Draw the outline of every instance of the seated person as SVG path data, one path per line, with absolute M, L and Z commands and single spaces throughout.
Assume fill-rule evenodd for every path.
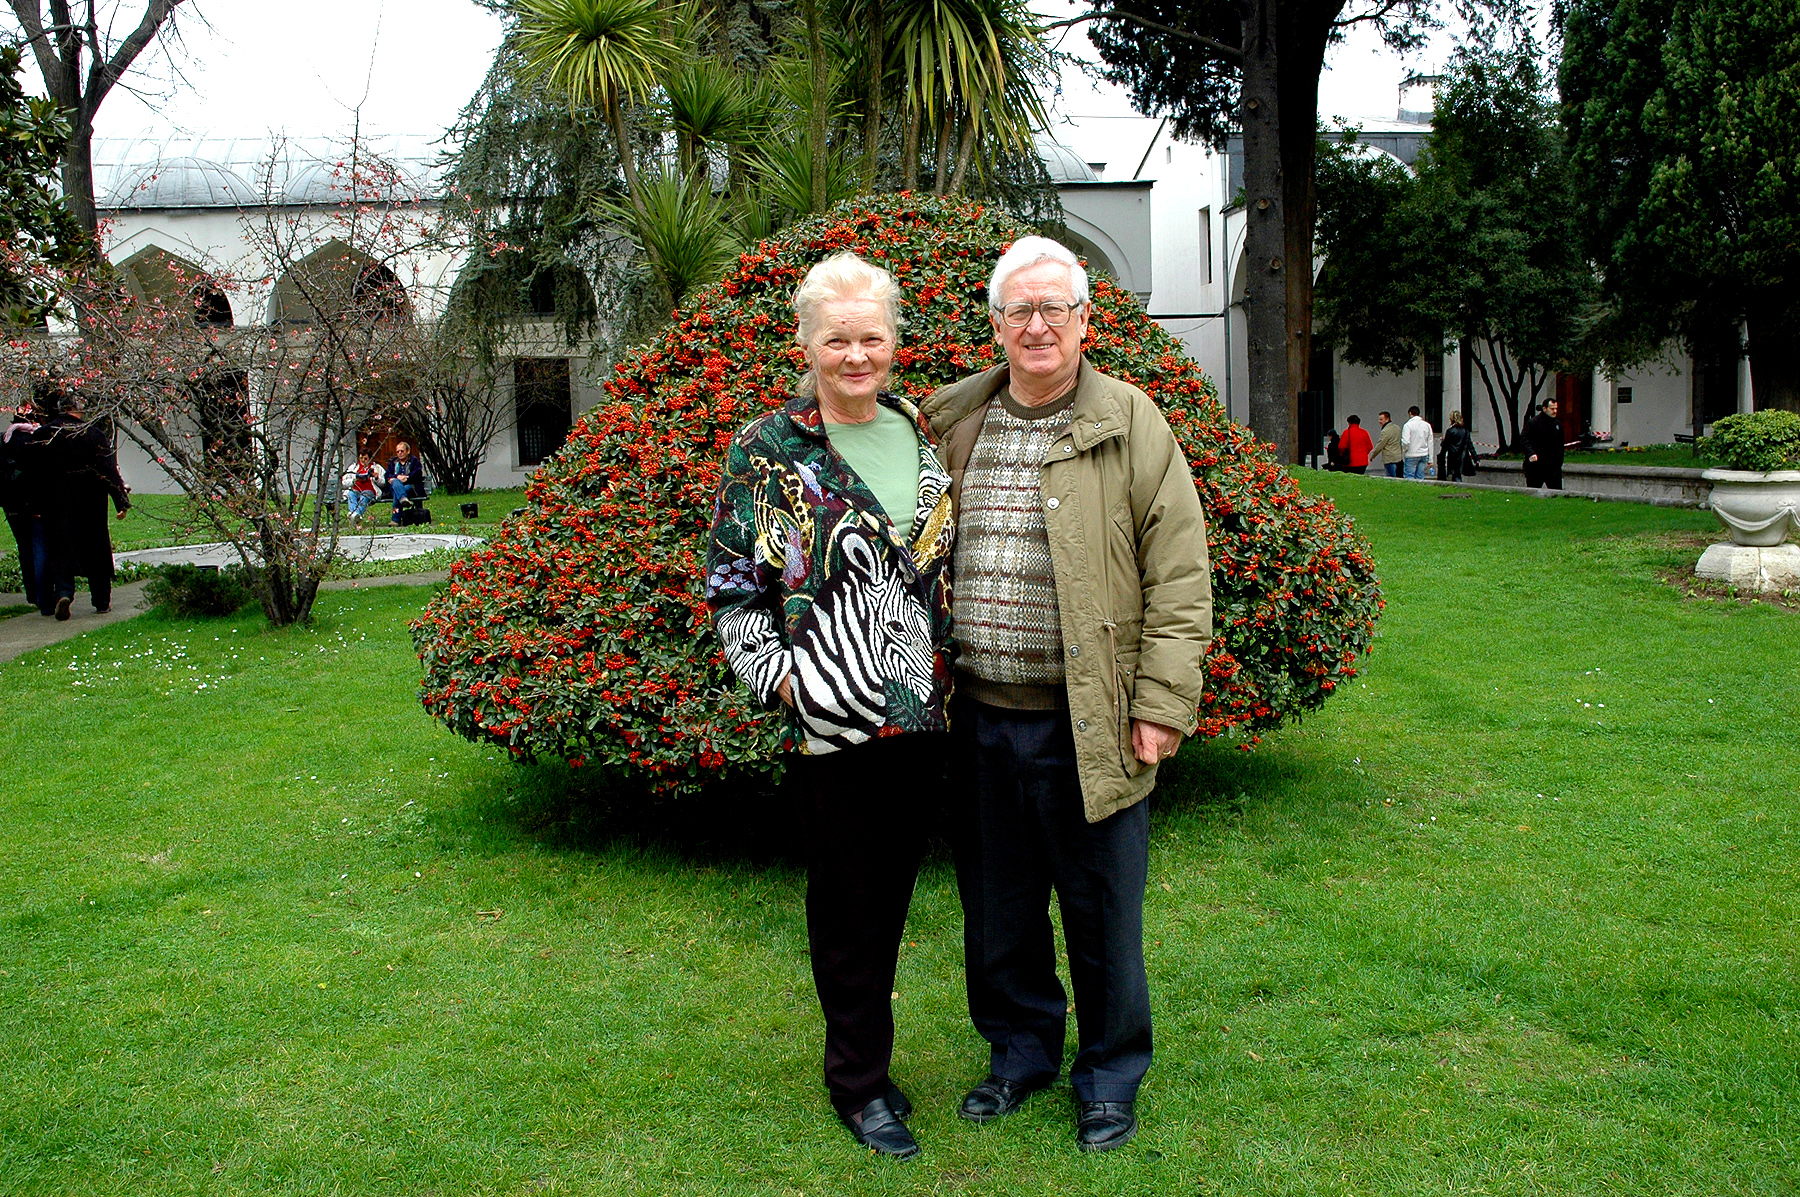
M 400 525 L 402 508 L 408 499 L 423 498 L 425 494 L 422 465 L 407 442 L 400 442 L 395 449 L 395 456 L 387 467 L 387 476 L 390 486 L 393 505 L 392 523 Z
M 369 454 L 361 453 L 354 466 L 343 475 L 342 481 L 345 487 L 345 498 L 353 525 L 358 522 L 381 491 L 386 481 L 386 473 L 380 465 L 373 463 Z

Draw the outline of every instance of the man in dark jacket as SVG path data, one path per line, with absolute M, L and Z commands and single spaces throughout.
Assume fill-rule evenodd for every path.
M 402 524 L 407 500 L 425 497 L 422 465 L 409 443 L 401 442 L 396 445 L 395 456 L 389 463 L 387 472 L 393 503 L 392 524 Z
M 37 432 L 45 451 L 43 474 L 43 527 L 48 547 L 49 585 L 40 577 L 40 606 L 45 589 L 53 595 L 55 618 L 69 620 L 77 576 L 87 578 L 95 612 L 109 612 L 114 567 L 105 506 L 109 499 L 122 519 L 130 508 L 128 491 L 119 472 L 109 422 L 84 419 L 76 396 L 54 396 L 42 406 L 54 409 Z
M 1563 489 L 1562 471 L 1565 446 L 1563 429 L 1557 417 L 1558 402 L 1553 398 L 1545 401 L 1534 416 L 1527 422 L 1523 431 L 1525 446 L 1524 474 L 1527 488 L 1543 487 L 1559 491 Z

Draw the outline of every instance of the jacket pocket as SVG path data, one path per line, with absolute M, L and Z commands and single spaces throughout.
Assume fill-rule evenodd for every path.
M 1115 664 L 1115 693 L 1117 732 L 1121 765 L 1126 777 L 1136 777 L 1151 767 L 1137 757 L 1132 741 L 1130 709 L 1136 673 L 1137 654 L 1119 654 Z

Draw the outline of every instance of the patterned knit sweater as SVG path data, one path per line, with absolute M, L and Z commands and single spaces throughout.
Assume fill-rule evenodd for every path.
M 954 625 L 960 649 L 957 669 L 965 674 L 964 693 L 994 706 L 1037 708 L 1060 706 L 1064 673 L 1061 625 L 1040 487 L 1043 464 L 1055 440 L 1066 430 L 1072 414 L 1073 393 L 1035 409 L 1018 404 L 1005 390 L 990 405 L 965 473 L 958 510 L 958 528 L 954 561 Z

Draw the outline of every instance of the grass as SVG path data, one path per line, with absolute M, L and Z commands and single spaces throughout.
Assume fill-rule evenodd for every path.
M 1637 467 L 1668 467 L 1688 469 L 1719 468 L 1723 463 L 1703 451 L 1697 457 L 1691 444 L 1657 444 L 1606 449 L 1568 451 L 1565 455 L 1565 464 L 1596 464 Z M 1522 453 L 1510 453 L 1502 456 L 1508 460 L 1522 460 Z
M 479 491 L 466 495 L 434 495 L 427 501 L 435 523 L 411 529 L 397 529 L 385 523 L 384 506 L 378 503 L 360 528 L 343 527 L 342 535 L 380 534 L 408 531 L 489 538 L 512 510 L 524 505 L 523 487 Z M 124 520 L 108 520 L 114 553 L 218 540 L 216 532 L 197 519 L 184 495 L 141 494 L 133 496 L 133 507 Z M 443 570 L 460 555 L 460 551 L 436 550 L 423 556 L 393 561 L 340 561 L 330 571 L 333 578 L 369 577 Z M 0 524 L 0 589 L 17 588 L 20 584 L 16 545 L 9 528 Z M 114 581 L 121 583 L 137 580 L 151 571 L 127 562 Z M 478 503 L 479 518 L 465 521 L 459 511 L 464 502 Z
M 1340 497 L 1375 543 L 1389 605 L 1366 673 L 1317 715 L 1249 753 L 1221 744 L 1187 746 L 1155 798 L 1147 943 L 1159 1042 L 1136 1143 L 1103 1159 L 1075 1152 L 1066 1086 L 989 1128 L 960 1123 L 952 1109 L 985 1062 L 962 1005 L 958 904 L 941 853 L 922 877 L 900 966 L 896 1076 L 913 1098 L 924 1157 L 897 1167 L 862 1155 L 832 1120 L 817 1078 L 821 1031 L 806 964 L 801 875 L 779 850 L 791 826 L 780 806 L 742 797 L 681 811 L 598 797 L 560 768 L 517 768 L 434 727 L 415 704 L 405 627 L 426 591 L 397 586 L 322 596 L 316 626 L 274 632 L 252 617 L 183 624 L 146 616 L 0 666 L 15 735 L 0 812 L 0 1193 L 1241 1194 L 1794 1193 L 1800 1084 L 1796 911 L 1800 615 L 1689 596 L 1654 576 L 1711 517 L 1633 505 L 1401 487 L 1344 475 L 1306 475 Z

